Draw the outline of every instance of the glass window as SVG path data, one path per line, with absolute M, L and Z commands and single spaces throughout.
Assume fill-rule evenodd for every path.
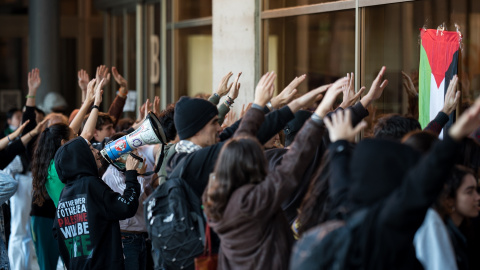
M 263 54 L 264 58 L 263 67 L 264 72 L 273 70 L 277 72 L 277 91 L 285 86 L 298 75 L 307 74 L 306 82 L 302 83 L 298 89 L 301 94 L 321 85 L 330 83 L 341 77 L 345 76 L 347 72 L 353 72 L 355 67 L 355 15 L 354 10 L 343 11 L 272 19 L 265 21 L 265 33 L 262 44 L 264 44 Z
M 25 44 L 26 39 L 18 38 L 0 38 L 0 59 L 3 59 L 0 62 L 0 89 L 25 89 L 24 85 L 27 85 L 27 66 L 25 65 L 28 61 L 27 60 L 27 47 Z M 23 79 L 22 76 L 26 76 Z
M 126 76 L 130 88 L 134 88 L 136 85 L 136 28 L 136 13 L 129 13 L 127 16 L 127 22 L 128 28 L 127 35 L 128 45 L 127 49 L 128 65 L 126 68 Z
M 114 35 L 112 46 L 115 48 L 112 52 L 113 62 L 113 66 L 115 66 L 120 73 L 124 72 L 123 68 L 124 64 L 123 58 L 124 54 L 123 52 L 124 48 L 123 43 L 124 45 L 124 37 L 123 39 L 124 34 L 123 15 L 119 15 L 117 16 L 113 16 L 112 18 L 113 28 L 112 26 L 112 31 Z
M 175 16 L 174 20 L 179 21 L 192 19 L 212 16 L 212 0 L 190 0 L 186 1 L 173 1 Z
M 212 91 L 212 26 L 202 26 L 175 30 L 175 57 L 174 73 L 175 91 L 176 95 L 175 100 L 184 95 L 194 96 L 201 93 L 206 93 L 210 94 Z
M 425 25 L 428 29 L 435 29 L 444 22 L 448 31 L 455 31 L 455 24 L 459 25 L 464 38 L 462 42 L 458 70 L 460 81 L 459 86 L 462 92 L 462 103 L 467 106 L 480 92 L 480 61 L 479 56 L 480 38 L 476 32 L 480 23 L 480 3 L 466 5 L 468 1 L 430 0 L 418 1 L 369 7 L 365 8 L 365 27 L 364 54 L 362 58 L 362 85 L 370 86 L 381 66 L 385 65 L 387 69 L 385 78 L 390 81 L 380 100 L 374 103 L 370 111 L 376 117 L 388 113 L 411 114 L 418 117 L 408 109 L 408 97 L 402 84 L 402 76 L 401 71 L 406 71 L 412 78 L 418 88 L 418 76 L 420 53 L 419 29 Z
M 317 4 L 331 2 L 340 1 L 344 1 L 342 0 L 266 0 L 265 2 L 264 0 L 264 5 L 263 9 L 265 10 L 269 10 L 283 8 L 299 6 Z

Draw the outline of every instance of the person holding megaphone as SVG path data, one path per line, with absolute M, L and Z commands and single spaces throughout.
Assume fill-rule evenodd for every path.
M 92 147 L 89 141 L 93 133 L 91 128 L 85 128 L 80 136 L 66 143 L 59 148 L 54 157 L 56 171 L 61 182 L 65 184 L 60 196 L 54 222 L 54 233 L 57 239 L 62 258 L 68 269 L 124 269 L 124 260 L 121 241 L 120 229 L 118 221 L 133 216 L 138 208 L 138 197 L 140 193 L 140 186 L 137 179 L 140 161 L 135 157 L 138 153 L 134 150 L 126 161 L 126 187 L 123 194 L 115 193 L 99 178 L 98 169 L 101 165 L 101 157 L 96 149 Z M 94 126 L 98 113 L 98 107 L 102 100 L 101 81 L 95 88 L 95 101 L 85 127 Z

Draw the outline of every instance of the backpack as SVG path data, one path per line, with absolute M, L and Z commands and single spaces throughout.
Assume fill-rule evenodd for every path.
M 368 212 L 368 209 L 361 209 L 350 216 L 345 220 L 331 220 L 324 223 L 307 231 L 297 243 L 293 251 L 289 269 L 311 269 L 332 270 L 355 269 L 362 269 L 362 262 L 358 255 L 354 249 L 353 240 L 354 232 L 363 223 Z
M 194 258 L 202 254 L 204 250 L 205 238 L 205 221 L 201 207 L 201 201 L 182 177 L 188 162 L 188 156 L 178 164 L 165 183 L 159 186 L 144 202 L 144 212 L 146 219 L 146 224 L 149 235 L 152 242 L 153 249 L 160 252 L 153 255 L 156 266 L 163 262 L 164 269 L 193 269 L 194 265 Z

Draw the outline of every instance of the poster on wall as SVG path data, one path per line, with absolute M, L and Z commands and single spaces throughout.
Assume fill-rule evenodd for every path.
M 21 90 L 0 90 L 0 111 L 2 112 L 6 112 L 12 108 L 16 108 L 21 109 L 22 107 Z
M 421 40 L 420 53 L 419 78 L 419 121 L 423 129 L 427 126 L 429 122 L 435 118 L 438 113 L 442 110 L 444 103 L 445 95 L 449 85 L 450 80 L 458 73 L 458 65 L 460 44 L 462 36 L 459 32 L 451 31 L 446 31 L 435 29 L 429 29 L 421 28 L 420 33 Z M 449 115 L 450 119 L 446 126 L 447 129 L 454 121 L 455 111 Z

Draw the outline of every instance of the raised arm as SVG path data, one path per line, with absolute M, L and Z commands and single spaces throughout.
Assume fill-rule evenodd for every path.
M 271 99 L 271 101 L 270 105 L 266 105 L 268 106 L 270 110 L 277 109 L 278 109 L 287 104 L 294 98 L 295 94 L 297 94 L 297 87 L 305 80 L 306 76 L 305 74 L 298 77 L 295 77 L 289 85 L 282 90 L 282 92 L 276 96 Z
M 441 111 L 437 115 L 424 129 L 435 133 L 438 135 L 440 134 L 443 128 L 449 120 L 449 115 L 455 110 L 460 100 L 461 91 L 457 91 L 458 77 L 459 76 L 455 75 L 450 82 L 445 96 L 444 105 Z
M 78 78 L 78 84 L 82 92 L 82 102 L 84 102 L 87 96 L 87 87 L 90 80 L 89 77 L 88 73 L 84 70 L 83 69 L 79 70 L 77 74 Z
M 386 66 L 383 66 L 378 74 L 376 78 L 373 82 L 369 91 L 361 100 L 360 102 L 361 102 L 364 108 L 368 108 L 369 105 L 374 101 L 381 97 L 382 94 L 384 90 L 388 84 L 388 80 L 383 80 L 383 76 L 384 76 L 386 70 Z
M 354 80 L 354 73 L 347 73 L 348 84 L 344 85 L 342 90 L 343 94 L 343 100 L 339 107 L 345 109 L 349 107 L 354 105 L 359 98 L 363 93 L 366 88 L 363 85 L 357 93 L 355 93 Z
M 276 77 L 276 75 L 274 72 L 270 72 L 263 75 L 256 87 L 254 103 L 251 109 L 246 113 L 245 117 L 241 122 L 239 127 L 237 131 L 235 132 L 234 137 L 241 136 L 256 136 L 258 130 L 263 121 L 262 117 L 260 117 L 261 121 L 257 121 L 259 116 L 255 117 L 251 116 L 254 114 L 260 115 L 258 112 L 249 114 L 249 111 L 253 109 L 258 110 L 263 117 L 263 107 L 269 102 L 273 95 L 274 89 L 273 85 Z
M 215 93 L 212 94 L 208 100 L 213 103 L 213 104 L 218 105 L 220 98 L 227 94 L 230 90 L 233 84 L 233 83 L 228 84 L 228 82 L 230 78 L 233 74 L 232 72 L 228 72 L 222 79 L 219 84 L 215 92 Z
M 128 83 L 126 79 L 122 76 L 121 76 L 116 68 L 117 67 L 112 67 L 112 73 L 115 80 L 119 86 L 118 94 L 110 106 L 108 112 L 108 114 L 114 117 L 115 120 L 114 127 L 120 118 L 123 112 L 124 105 L 125 105 L 128 93 Z
M 22 133 L 26 126 L 29 122 L 29 120 L 28 120 L 25 122 L 18 128 L 13 132 L 10 134 L 0 139 L 0 150 L 2 150 L 6 148 L 9 142 L 16 139 Z
M 29 120 L 29 124 L 25 128 L 23 131 L 22 136 L 34 129 L 37 124 L 36 121 L 35 107 L 36 105 L 36 94 L 38 89 L 41 84 L 40 72 L 38 68 L 33 69 L 28 74 L 28 92 L 27 97 L 25 110 L 22 116 L 22 122 L 25 122 Z M 29 149 L 30 151 L 33 147 L 29 145 Z
M 246 208 L 253 212 L 255 216 L 263 217 L 267 217 L 281 207 L 281 203 L 293 192 L 301 179 L 315 152 L 321 141 L 322 136 L 325 129 L 322 118 L 328 110 L 332 106 L 336 96 L 341 92 L 341 87 L 335 91 L 331 91 L 322 101 L 316 111 L 312 116 L 304 125 L 297 135 L 294 141 L 278 166 L 268 174 L 266 180 L 259 184 L 249 193 Z
M 222 125 L 225 118 L 225 115 L 230 112 L 230 107 L 231 107 L 238 96 L 239 90 L 241 85 L 239 81 L 240 77 L 242 73 L 240 72 L 237 76 L 234 81 L 229 87 L 228 95 L 227 96 L 224 102 L 219 105 L 221 106 L 218 106 L 218 112 L 219 110 L 218 116 L 219 120 L 218 120 L 220 125 Z
M 83 102 L 81 107 L 75 117 L 70 124 L 70 129 L 71 127 L 74 133 L 74 134 L 78 134 L 80 128 L 85 116 L 90 109 L 91 106 L 95 99 L 95 85 L 96 79 L 92 79 L 88 84 L 87 86 L 87 90 L 84 101 Z
M 360 122 L 357 126 L 353 127 L 351 120 L 351 112 L 348 108 L 346 111 L 339 111 L 332 115 L 331 119 L 325 118 L 324 122 L 329 132 L 329 136 L 332 143 L 329 147 L 330 153 L 330 164 L 331 176 L 329 179 L 330 193 L 332 205 L 339 206 L 345 202 L 350 184 L 350 175 L 348 167 L 348 164 L 350 156 L 350 149 L 349 142 L 354 142 L 356 135 L 367 126 L 365 121 Z
M 102 80 L 95 85 L 95 96 L 94 105 L 87 120 L 80 136 L 89 141 L 92 139 L 95 131 L 95 127 L 98 116 L 99 107 L 97 107 L 101 104 L 103 91 L 101 88 L 103 85 L 103 80 Z M 89 83 L 95 83 L 94 79 Z

